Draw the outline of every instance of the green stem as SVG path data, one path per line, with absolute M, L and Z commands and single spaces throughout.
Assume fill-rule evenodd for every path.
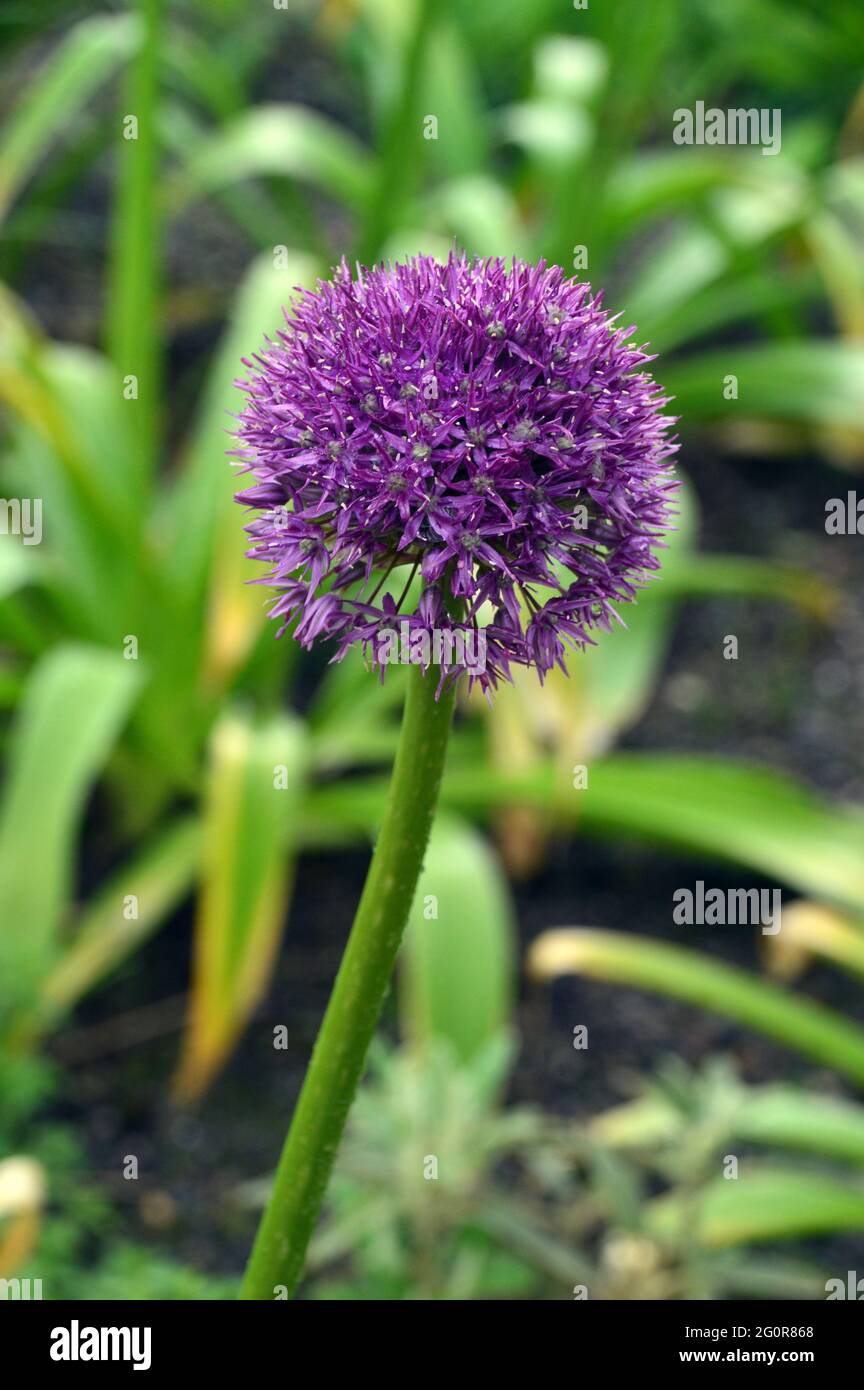
M 422 865 L 437 802 L 452 715 L 454 694 L 452 688 L 435 701 L 436 672 L 411 668 L 402 725 L 384 817 L 359 906 L 284 1147 L 270 1200 L 260 1225 L 240 1295 L 242 1299 L 270 1300 L 285 1288 L 291 1296 L 302 1275 L 307 1247 L 319 1214 L 331 1170 L 369 1046 L 381 1012 Z

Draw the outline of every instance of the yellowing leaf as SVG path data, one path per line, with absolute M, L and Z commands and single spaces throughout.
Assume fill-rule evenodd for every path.
M 184 1101 L 200 1095 L 225 1060 L 267 985 L 286 914 L 292 857 L 304 771 L 303 726 L 288 716 L 277 716 L 259 727 L 238 713 L 228 713 L 214 729 L 204 811 L 203 876 L 196 915 L 194 969 L 189 1022 L 174 1088 Z

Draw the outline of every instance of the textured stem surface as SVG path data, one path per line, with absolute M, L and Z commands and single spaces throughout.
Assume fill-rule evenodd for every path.
M 436 672 L 411 668 L 402 725 L 385 813 L 359 906 L 284 1147 L 270 1199 L 258 1231 L 240 1297 L 261 1300 L 292 1294 L 302 1275 L 307 1247 L 316 1223 L 342 1133 L 385 998 L 422 865 L 437 801 L 455 698 L 452 688 L 435 701 Z

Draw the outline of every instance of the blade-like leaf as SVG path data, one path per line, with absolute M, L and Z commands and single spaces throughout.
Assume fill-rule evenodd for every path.
M 829 961 L 864 979 L 864 932 L 860 919 L 856 920 L 823 905 L 800 899 L 784 910 L 782 932 L 765 941 L 765 953 L 769 969 L 777 977 L 783 980 L 794 979 L 815 955 Z
M 777 985 L 687 949 L 612 932 L 566 928 L 543 933 L 532 945 L 528 965 L 535 978 L 547 980 L 565 974 L 576 973 L 670 996 L 737 1021 L 831 1067 L 864 1086 L 864 1031 L 821 1005 L 785 992 Z
M 402 1022 L 408 1036 L 415 1044 L 445 1038 L 462 1061 L 469 1061 L 502 1029 L 509 1015 L 512 987 L 514 919 L 507 886 L 490 848 L 471 826 L 445 818 L 435 826 L 411 913 L 402 958 Z
M 135 390 L 125 402 L 133 414 L 134 424 L 122 471 L 127 491 L 141 509 L 149 509 L 154 475 L 158 461 L 161 422 L 162 326 L 160 319 L 161 250 L 162 230 L 158 210 L 160 187 L 159 146 L 160 63 L 165 6 L 162 0 L 140 0 L 139 9 L 143 30 L 142 41 L 134 57 L 122 92 L 118 125 L 132 112 L 137 123 L 133 138 L 118 138 L 114 184 L 105 312 L 105 338 L 118 375 L 127 386 L 134 379 Z
M 655 754 L 617 754 L 590 764 L 586 789 L 562 788 L 560 770 L 548 760 L 539 766 L 511 771 L 480 769 L 469 760 L 452 760 L 442 787 L 442 805 L 484 820 L 503 806 L 519 804 L 547 809 L 555 823 L 603 836 L 623 834 L 715 859 L 736 862 L 821 898 L 861 910 L 864 905 L 864 815 L 859 808 L 834 808 L 792 778 L 769 770 L 717 758 Z M 380 818 L 386 793 L 385 780 L 355 780 L 347 785 L 325 787 L 310 795 L 306 828 L 312 842 L 343 843 L 366 838 Z
M 864 1169 L 864 1107 L 839 1099 L 784 1085 L 766 1085 L 742 1090 L 731 1120 L 731 1131 L 734 1137 L 748 1143 L 778 1149 L 788 1149 L 817 1154 L 827 1158 L 849 1162 Z M 677 1135 L 690 1124 L 689 1116 L 656 1089 L 637 1099 L 603 1113 L 591 1121 L 591 1133 L 601 1143 L 621 1149 L 654 1149 L 662 1143 L 675 1142 Z
M 157 840 L 116 873 L 80 917 L 71 943 L 47 980 L 41 993 L 38 1014 L 40 1027 L 50 1026 L 152 935 L 191 890 L 200 863 L 201 833 L 199 822 L 189 816 L 160 833 Z
M 704 1246 L 719 1247 L 800 1236 L 864 1231 L 864 1186 L 812 1172 L 760 1166 L 732 1181 L 717 1179 L 702 1192 L 697 1203 L 672 1197 L 663 1197 L 648 1206 L 649 1228 L 661 1236 L 675 1235 L 685 1223 L 696 1224 L 692 1233 Z
M 306 107 L 276 104 L 251 109 L 204 138 L 191 150 L 189 158 L 172 185 L 168 200 L 172 208 L 237 182 L 262 175 L 281 176 L 309 183 L 354 208 L 363 203 L 369 194 L 371 160 L 366 150 L 350 133 L 316 111 Z
M 493 256 L 505 245 L 509 254 L 518 255 L 523 251 L 525 239 L 517 204 L 502 184 L 487 175 L 476 173 L 447 183 L 436 189 L 429 211 L 434 212 L 436 223 L 442 220 L 447 228 L 470 254 L 481 256 Z
M 258 727 L 236 713 L 223 716 L 214 730 L 204 813 L 202 881 L 196 918 L 194 970 L 189 1023 L 175 1085 L 178 1095 L 187 1101 L 201 1093 L 221 1066 L 266 987 L 286 913 L 291 850 L 295 841 L 305 761 L 303 725 L 282 715 Z
M 342 662 L 330 664 L 318 685 L 308 715 L 311 736 L 310 753 L 316 770 L 327 772 L 350 765 L 383 763 L 388 765 L 392 762 L 398 737 L 398 718 L 404 698 L 407 668 L 392 666 L 385 683 L 370 681 L 368 668 L 359 650 L 353 649 Z
M 105 360 L 93 352 L 73 346 L 45 344 L 21 316 L 7 321 L 8 332 L 0 359 L 0 395 L 18 419 L 7 465 L 15 486 L 26 496 L 38 495 L 51 522 L 45 548 L 56 568 L 45 576 L 70 628 L 90 640 L 113 642 L 130 630 L 141 631 L 136 599 L 146 590 L 149 604 L 161 588 L 161 575 L 147 544 L 141 511 L 134 506 L 134 494 L 124 487 L 124 471 L 117 463 L 126 456 L 135 421 L 122 397 L 121 383 Z
M 459 177 L 488 167 L 490 154 L 487 121 L 482 92 L 462 26 L 449 22 L 443 15 L 430 36 L 423 66 L 423 111 L 435 112 L 438 93 L 447 90 L 447 116 L 440 121 L 432 152 L 448 176 Z
M 481 778 L 471 767 L 453 766 L 443 784 L 442 799 L 450 805 L 482 815 L 510 800 L 552 807 L 558 824 L 576 824 L 590 832 L 604 835 L 624 833 L 691 852 L 737 862 L 827 900 L 861 909 L 864 905 L 864 815 L 858 808 L 834 808 L 787 775 L 729 760 L 661 754 L 617 754 L 590 764 L 586 789 L 563 793 L 554 769 L 547 764 L 524 775 L 486 772 Z
M 744 1096 L 740 1113 L 735 1120 L 736 1131 L 745 1141 L 773 1147 L 795 1149 L 849 1162 L 864 1168 L 864 1108 L 833 1097 L 806 1093 L 796 1088 L 777 1085 L 755 1088 Z
M 274 267 L 272 256 L 256 260 L 243 281 L 228 328 L 212 368 L 179 481 L 165 514 L 165 524 L 173 528 L 177 541 L 171 561 L 173 575 L 195 611 L 210 578 L 213 588 L 207 622 L 196 619 L 206 642 L 204 661 L 210 681 L 223 680 L 247 653 L 263 622 L 264 597 L 259 587 L 248 588 L 244 581 L 260 576 L 261 568 L 245 560 L 244 517 L 233 498 L 238 485 L 236 470 L 231 468 L 227 457 L 231 444 L 232 415 L 241 409 L 244 398 L 233 382 L 245 372 L 241 360 L 261 348 L 265 335 L 273 336 L 283 323 L 282 308 L 290 305 L 296 286 L 313 284 L 317 266 L 307 257 L 292 253 L 283 269 Z
M 751 158 L 740 156 L 736 150 L 718 150 L 704 147 L 663 152 L 640 150 L 636 156 L 620 162 L 610 175 L 608 190 L 611 212 L 619 229 L 630 229 L 644 219 L 656 216 L 667 218 L 678 207 L 691 208 L 696 199 L 719 188 L 738 185 L 752 186 L 761 171 Z
M 789 777 L 768 770 L 713 759 L 652 755 L 618 755 L 592 768 L 583 808 L 584 824 L 598 830 L 630 831 L 695 851 L 737 861 L 807 891 L 820 891 L 827 899 L 864 907 L 864 815 L 858 810 L 832 807 Z
M 136 16 L 119 15 L 91 17 L 78 23 L 30 82 L 7 124 L 0 143 L 0 218 L 40 160 L 86 104 L 93 92 L 130 58 L 140 41 L 141 31 Z
M 677 595 L 691 597 L 752 597 L 781 600 L 795 605 L 816 618 L 827 620 L 835 611 L 840 600 L 840 591 L 820 576 L 794 566 L 756 559 L 748 556 L 700 554 L 687 556 L 675 570 L 664 578 L 663 594 L 667 596 Z
M 682 362 L 664 362 L 663 385 L 674 397 L 676 409 L 685 420 L 731 421 L 744 417 L 763 417 L 801 421 L 814 425 L 861 429 L 864 394 L 864 346 L 817 339 L 809 341 L 782 342 L 726 348 L 690 358 Z M 726 399 L 723 386 L 730 376 L 737 378 L 737 399 Z
M 140 680 L 135 664 L 104 650 L 68 646 L 56 648 L 37 665 L 29 681 L 17 716 L 0 813 L 0 983 L 6 1004 L 27 1001 L 52 961 L 57 930 L 71 895 L 73 848 L 84 802 L 130 709 Z

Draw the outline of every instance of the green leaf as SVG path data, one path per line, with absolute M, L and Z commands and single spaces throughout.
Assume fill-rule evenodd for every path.
M 203 137 L 169 187 L 168 202 L 172 212 L 192 201 L 236 182 L 260 176 L 282 176 L 315 186 L 347 206 L 357 208 L 368 198 L 371 185 L 371 161 L 368 152 L 351 134 L 320 113 L 300 105 L 276 104 L 251 108 L 218 130 Z
M 747 1257 L 742 1253 L 737 1253 L 734 1262 L 723 1274 L 723 1288 L 728 1297 L 750 1300 L 813 1300 L 825 1297 L 827 1272 L 795 1258 L 780 1260 L 773 1248 L 766 1258 Z
M 125 470 L 119 465 L 135 431 L 134 403 L 124 401 L 121 380 L 104 357 L 89 349 L 75 345 L 46 343 L 38 355 L 37 368 L 49 391 L 61 418 L 66 422 L 70 437 L 70 446 L 86 459 L 90 494 L 100 498 L 100 515 L 109 509 L 116 513 L 122 528 L 130 528 L 136 521 L 135 503 L 129 491 Z
M 743 1094 L 740 1112 L 735 1117 L 735 1132 L 748 1142 L 776 1148 L 789 1148 L 849 1162 L 864 1168 L 864 1107 L 833 1097 L 810 1093 L 788 1086 L 779 1085 L 754 1088 Z
M 665 389 L 675 397 L 675 407 L 685 421 L 727 421 L 756 417 L 800 421 L 819 426 L 837 426 L 860 430 L 862 426 L 862 401 L 864 397 L 864 346 L 835 341 L 817 339 L 742 346 L 732 346 L 689 358 L 681 362 L 664 362 L 662 377 Z M 728 376 L 737 376 L 737 400 L 724 400 L 724 384 Z
M 141 509 L 148 508 L 160 448 L 163 326 L 161 322 L 161 254 L 159 112 L 161 96 L 161 68 L 163 0 L 140 0 L 143 39 L 131 64 L 121 96 L 121 113 L 133 113 L 136 124 L 134 139 L 118 138 L 113 195 L 105 315 L 105 327 L 110 353 L 120 379 L 135 378 L 135 397 L 125 402 L 135 421 L 124 461 L 123 473 L 126 490 Z
M 91 17 L 78 23 L 28 84 L 6 125 L 0 144 L 0 219 L 38 164 L 86 105 L 92 94 L 132 56 L 140 41 L 141 29 L 135 16 L 121 15 Z
M 429 205 L 429 213 L 434 215 L 437 223 L 440 219 L 470 254 L 486 257 L 499 254 L 503 244 L 511 255 L 525 254 L 525 234 L 516 202 L 502 184 L 485 174 L 478 173 L 445 183 L 436 189 Z
M 157 838 L 114 875 L 82 913 L 74 929 L 72 941 L 46 981 L 41 994 L 38 1013 L 40 1027 L 51 1026 L 154 933 L 191 890 L 198 869 L 201 850 L 201 829 L 197 820 L 188 816 L 160 832 Z
M 639 753 L 616 754 L 590 764 L 586 789 L 562 788 L 560 770 L 549 760 L 525 770 L 488 769 L 452 759 L 442 787 L 442 804 L 460 812 L 484 819 L 503 806 L 522 804 L 547 809 L 553 822 L 603 836 L 624 834 L 725 861 L 734 861 L 826 900 L 864 909 L 864 814 L 859 808 L 834 808 L 792 778 L 770 770 L 711 757 Z M 335 843 L 366 836 L 379 819 L 387 790 L 384 780 L 356 780 L 347 785 L 320 789 L 309 798 L 308 828 Z
M 528 965 L 534 977 L 546 980 L 573 973 L 663 994 L 735 1020 L 831 1067 L 864 1086 L 864 1031 L 825 1007 L 786 992 L 774 984 L 685 948 L 600 930 L 563 928 L 543 933 L 532 945 Z
M 447 91 L 447 115 L 440 121 L 437 136 L 430 151 L 448 176 L 458 177 L 481 171 L 488 166 L 490 156 L 487 118 L 482 91 L 463 28 L 441 16 L 430 36 L 423 66 L 423 111 L 437 111 L 436 101 L 442 91 Z
M 795 605 L 811 615 L 825 621 L 835 612 L 841 597 L 839 590 L 820 576 L 794 566 L 735 555 L 696 554 L 687 557 L 668 578 L 664 573 L 663 593 L 691 597 L 752 597 L 781 600 Z
M 471 1060 L 500 1031 L 508 1019 L 511 1003 L 515 925 L 507 884 L 489 846 L 471 827 L 444 817 L 435 825 L 412 909 L 402 956 L 402 1020 L 406 1033 L 415 1044 L 446 1038 L 461 1061 Z
M 291 251 L 283 268 L 275 267 L 272 255 L 261 257 L 251 264 L 239 289 L 228 326 L 211 367 L 191 437 L 182 462 L 179 480 L 165 508 L 163 520 L 177 539 L 170 560 L 172 576 L 185 592 L 200 602 L 210 570 L 216 573 L 217 543 L 220 560 L 230 567 L 232 587 L 242 588 L 242 578 L 261 571 L 244 565 L 244 575 L 237 575 L 243 559 L 243 516 L 232 497 L 237 488 L 237 470 L 230 467 L 227 455 L 231 447 L 232 416 L 241 409 L 244 398 L 233 382 L 245 372 L 241 361 L 263 348 L 265 336 L 274 337 L 284 322 L 282 310 L 290 305 L 297 285 L 313 285 L 319 267 L 306 256 Z M 261 595 L 256 601 L 260 613 Z
M 565 1238 L 557 1238 L 546 1231 L 538 1224 L 536 1209 L 514 1200 L 503 1201 L 493 1195 L 479 1206 L 474 1218 L 476 1224 L 504 1247 L 526 1261 L 560 1286 L 571 1287 L 576 1283 L 590 1284 L 594 1273 L 583 1252 Z
M 665 355 L 694 339 L 717 333 L 733 323 L 754 323 L 772 315 L 787 314 L 791 308 L 821 299 L 821 285 L 813 267 L 796 265 L 791 270 L 782 270 L 772 266 L 770 270 L 760 269 L 748 274 L 736 267 L 702 286 L 688 287 L 683 300 L 663 291 L 660 298 L 638 315 L 640 337 L 646 336 L 655 350 Z M 621 294 L 622 302 L 630 304 L 626 289 Z M 665 369 L 661 362 L 660 376 L 665 379 Z
M 864 904 L 864 814 L 858 809 L 835 808 L 786 775 L 738 763 L 708 757 L 620 755 L 593 766 L 584 799 L 583 822 L 589 829 L 633 832 L 696 852 L 733 860 L 802 889 L 861 908 Z
M 671 152 L 640 150 L 636 156 L 619 162 L 611 173 L 607 192 L 611 214 L 619 231 L 629 231 L 642 220 L 656 216 L 667 218 L 679 207 L 690 210 L 701 197 L 719 188 L 740 184 L 751 186 L 760 173 L 752 160 L 727 149 L 721 152 L 705 148 L 689 150 L 679 148 Z
M 184 94 L 192 97 L 218 120 L 224 120 L 237 114 L 245 104 L 243 83 L 240 74 L 230 56 L 206 41 L 203 37 L 173 25 L 162 56 L 166 69 L 179 77 L 186 90 Z
M 174 634 L 165 637 L 177 646 L 177 658 L 184 680 L 199 683 L 211 697 L 221 695 L 252 654 L 266 624 L 266 596 L 260 587 L 247 582 L 261 575 L 261 567 L 246 559 L 245 516 L 233 499 L 238 487 L 237 471 L 228 458 L 234 417 L 245 399 L 233 383 L 246 372 L 241 361 L 262 348 L 266 337 L 275 337 L 298 284 L 314 284 L 317 266 L 307 257 L 291 252 L 282 269 L 274 266 L 272 254 L 254 261 L 241 284 L 228 326 L 213 361 L 176 484 L 166 497 L 159 519 L 159 533 L 170 537 L 166 566 L 182 616 Z M 263 658 L 273 666 L 288 653 L 272 641 Z
M 462 810 L 482 814 L 507 801 L 551 806 L 557 822 L 602 835 L 624 834 L 744 865 L 827 900 L 861 909 L 864 905 L 864 814 L 859 808 L 834 808 L 787 775 L 743 763 L 704 756 L 629 753 L 614 755 L 591 764 L 585 790 L 562 792 L 553 768 L 547 764 L 523 774 L 484 773 L 482 779 L 471 767 L 451 767 L 442 790 L 443 801 Z
M 685 312 L 696 296 L 722 277 L 729 270 L 730 260 L 728 250 L 715 235 L 701 225 L 686 224 L 673 227 L 668 235 L 638 265 L 632 281 L 627 288 L 626 300 L 628 321 L 639 324 L 640 335 L 653 334 L 655 324 L 661 325 L 670 319 L 674 322 L 679 310 Z M 658 374 L 665 387 L 667 377 L 674 364 L 663 360 Z
M 279 715 L 258 727 L 236 712 L 223 715 L 213 730 L 208 784 L 205 794 L 201 885 L 195 927 L 194 973 L 189 1022 L 175 1084 L 177 1094 L 186 1101 L 202 1093 L 223 1063 L 267 985 L 284 923 L 305 769 L 304 729 L 296 720 Z
M 548 35 L 536 45 L 533 54 L 535 93 L 542 99 L 559 102 L 564 105 L 593 103 L 600 95 L 608 76 L 608 57 L 603 45 L 591 39 Z
M 42 497 L 45 515 L 53 519 L 43 547 L 49 559 L 41 575 L 70 628 L 87 639 L 116 643 L 142 619 L 136 600 L 146 592 L 149 605 L 161 588 L 160 574 L 146 544 L 144 523 L 118 462 L 126 457 L 134 429 L 134 407 L 123 400 L 121 383 L 103 357 L 87 349 L 27 339 L 24 325 L 0 363 L 0 393 L 18 418 L 7 466 L 24 493 L 23 474 L 30 480 L 25 493 Z
M 6 603 L 12 596 L 28 586 L 38 575 L 40 571 L 39 557 L 33 551 L 39 547 L 33 547 L 5 534 L 0 540 L 0 602 Z
M 735 1180 L 717 1179 L 703 1191 L 695 1208 L 692 1200 L 665 1195 L 648 1207 L 649 1228 L 661 1236 L 675 1235 L 686 1221 L 700 1243 L 713 1248 L 793 1237 L 864 1231 L 864 1187 L 820 1173 L 775 1167 L 756 1167 Z
M 435 30 L 439 7 L 433 0 L 417 0 L 413 5 L 399 7 L 400 21 L 394 32 L 400 35 L 397 61 L 392 66 L 393 81 L 385 86 L 378 84 L 382 97 L 378 118 L 377 158 L 368 190 L 363 198 L 362 214 L 352 259 L 366 265 L 376 262 L 392 234 L 405 220 L 403 211 L 410 201 L 419 168 L 428 157 L 428 142 L 417 139 L 416 132 L 420 122 L 419 99 L 429 41 Z M 380 66 L 378 49 L 371 55 L 375 69 Z M 393 50 L 388 43 L 384 63 Z M 385 18 L 380 10 L 377 19 Z
M 607 65 L 603 47 L 589 39 L 566 39 L 561 36 L 551 36 L 538 44 L 533 52 L 535 75 L 531 97 L 501 111 L 499 119 L 500 132 L 503 138 L 521 147 L 542 171 L 561 172 L 588 151 L 593 134 L 592 108 L 606 80 Z
M 638 1231 L 642 1224 L 642 1214 L 645 1198 L 642 1178 L 635 1166 L 618 1154 L 601 1147 L 594 1150 L 590 1155 L 591 1179 L 591 1189 L 607 1210 L 609 1224 L 622 1227 L 626 1230 Z
M 774 244 L 781 238 L 799 234 L 812 203 L 812 191 L 807 180 L 788 162 L 765 161 L 753 153 L 727 152 L 719 158 L 727 163 L 729 179 L 719 179 L 701 220 L 678 220 L 639 258 L 621 292 L 628 314 L 655 345 L 665 350 L 691 337 L 715 332 L 725 324 L 775 310 L 788 311 L 798 300 L 819 295 L 819 280 L 810 266 L 796 265 L 789 271 L 775 265 Z M 679 172 L 685 174 L 693 156 L 684 155 Z M 700 215 L 699 203 L 690 202 L 689 211 Z M 639 178 L 633 186 L 638 201 Z
M 864 1107 L 844 1100 L 785 1085 L 766 1085 L 740 1089 L 731 1119 L 731 1133 L 736 1139 L 766 1147 L 813 1153 L 829 1159 L 850 1162 L 864 1169 Z M 623 1149 L 656 1148 L 662 1144 L 676 1142 L 676 1136 L 692 1122 L 690 1116 L 653 1087 L 648 1093 L 633 1101 L 605 1112 L 591 1121 L 591 1133 L 600 1143 Z
M 573 161 L 583 156 L 591 144 L 592 127 L 589 116 L 580 108 L 567 106 L 555 102 L 536 100 L 510 105 L 499 116 L 499 126 L 502 139 L 521 148 L 534 161 L 543 174 L 565 172 Z
M 140 679 L 134 664 L 103 650 L 63 645 L 44 657 L 33 671 L 17 714 L 0 814 L 0 979 L 7 1004 L 27 1001 L 53 961 L 57 933 L 73 889 L 72 866 L 75 843 L 85 800 L 131 708 Z

